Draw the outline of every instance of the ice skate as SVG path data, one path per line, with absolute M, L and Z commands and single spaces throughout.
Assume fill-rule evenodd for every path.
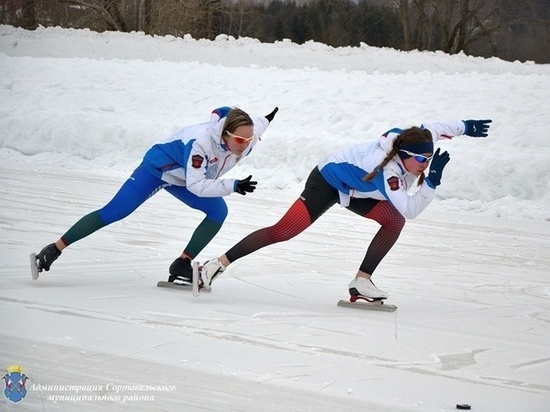
M 377 288 L 371 280 L 363 277 L 355 277 L 349 285 L 349 292 L 350 296 L 349 301 L 344 300 L 340 300 L 337 305 L 339 306 L 378 311 L 394 312 L 397 308 L 395 305 L 384 304 L 384 300 L 388 298 L 389 294 L 388 293 Z
M 31 252 L 30 257 L 31 275 L 33 280 L 37 280 L 39 278 L 39 274 L 44 270 L 49 271 L 51 264 L 61 255 L 61 251 L 52 243 L 43 248 L 38 254 L 32 253 Z
M 36 256 L 38 272 L 42 272 L 44 270 L 49 271 L 52 264 L 61 254 L 61 252 L 54 243 L 52 243 L 43 248 Z
M 197 296 L 202 283 L 200 279 L 200 269 L 198 261 L 191 262 L 189 258 L 182 259 L 181 257 L 175 260 L 170 267 L 170 272 L 171 274 L 168 281 L 157 281 L 157 287 L 166 288 L 183 291 L 192 291 L 193 295 Z M 187 276 L 190 270 L 190 277 Z M 210 290 L 206 290 L 206 292 L 210 292 Z
M 218 276 L 225 271 L 225 268 L 217 258 L 209 260 L 205 262 L 200 272 L 201 279 L 201 283 L 200 287 L 206 290 L 210 290 L 212 281 Z
M 350 282 L 349 287 L 349 294 L 353 298 L 349 300 L 354 301 L 358 299 L 363 299 L 369 301 L 384 299 L 388 299 L 389 295 L 388 293 L 377 288 L 371 280 L 363 277 L 356 277 Z M 354 298 L 355 296 L 355 300 L 352 300 Z
M 192 281 L 192 277 L 193 271 L 191 264 L 191 260 L 188 258 L 183 258 L 179 257 L 170 265 L 169 272 L 169 277 L 168 281 L 177 284 L 191 285 Z

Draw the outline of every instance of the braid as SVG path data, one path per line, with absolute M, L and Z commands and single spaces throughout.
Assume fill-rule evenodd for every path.
M 417 127 L 411 127 L 411 128 L 404 130 L 400 135 L 396 137 L 393 143 L 392 149 L 379 165 L 372 171 L 363 177 L 362 180 L 367 182 L 372 180 L 398 153 L 402 146 L 417 142 L 432 142 L 433 140 L 430 130 Z M 422 185 L 425 179 L 425 174 L 422 172 L 418 178 L 418 186 Z
M 394 141 L 392 150 L 388 154 L 383 160 L 381 164 L 377 166 L 374 170 L 362 178 L 362 180 L 367 182 L 372 180 L 377 175 L 379 171 L 381 171 L 394 156 L 396 156 L 402 143 L 402 137 L 400 134 Z
M 425 179 L 425 174 L 423 171 L 419 177 L 418 176 L 418 181 L 417 186 L 421 186 Z

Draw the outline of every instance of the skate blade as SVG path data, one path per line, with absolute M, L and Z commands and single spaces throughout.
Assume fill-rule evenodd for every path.
M 397 308 L 397 306 L 389 304 L 384 304 L 383 300 L 378 300 L 373 302 L 363 301 L 359 301 L 351 302 L 347 300 L 340 300 L 337 305 L 341 307 L 349 307 L 357 309 L 390 312 L 394 312 Z
M 199 262 L 193 262 L 192 265 L 193 272 L 192 275 L 192 292 L 194 297 L 199 297 L 201 288 L 199 284 L 200 280 L 200 275 Z M 211 291 L 208 288 L 207 291 Z M 204 288 L 201 289 L 205 290 Z
M 363 295 L 357 294 L 353 294 L 351 295 L 350 296 L 350 302 L 370 302 L 372 303 L 381 302 L 384 300 L 388 298 L 384 297 L 381 297 L 373 298 Z
M 157 283 L 157 287 L 167 288 L 171 289 L 187 291 L 192 291 L 193 289 L 192 284 L 179 284 L 171 282 L 165 281 L 158 281 Z
M 40 272 L 37 265 L 36 260 L 36 253 L 31 253 L 30 256 L 30 262 L 32 281 L 36 280 L 39 278 L 39 274 Z

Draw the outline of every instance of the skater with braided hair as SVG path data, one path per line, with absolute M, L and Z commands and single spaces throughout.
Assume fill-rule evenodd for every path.
M 349 292 L 352 297 L 365 297 L 369 299 L 384 299 L 388 297 L 388 293 L 377 288 L 371 280 L 374 271 L 396 242 L 407 219 L 414 219 L 427 207 L 434 197 L 436 187 L 440 185 L 443 170 L 450 159 L 448 152 L 434 151 L 434 143 L 441 139 L 449 139 L 463 134 L 474 137 L 487 137 L 490 120 L 467 120 L 424 124 L 420 127 L 412 127 L 404 130 L 396 128 L 384 133 L 379 140 L 345 147 L 332 153 L 314 168 L 306 181 L 304 190 L 282 218 L 272 226 L 260 229 L 248 235 L 220 257 L 206 261 L 201 272 L 202 287 L 210 289 L 212 281 L 236 260 L 269 245 L 288 240 L 301 233 L 336 203 L 360 216 L 376 221 L 381 226 L 369 245 L 365 256 L 354 278 L 349 285 Z M 413 185 L 418 185 L 413 195 L 409 193 Z

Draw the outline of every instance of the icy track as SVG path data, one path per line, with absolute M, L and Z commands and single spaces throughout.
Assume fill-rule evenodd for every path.
M 220 36 L 214 41 L 46 28 L 28 31 L 0 25 L 0 336 L 0 377 L 14 364 L 23 365 L 29 394 L 17 405 L 0 396 L 0 411 L 88 411 L 399 412 L 452 412 L 458 404 L 471 404 L 473 412 L 544 412 L 550 403 L 550 138 L 550 66 L 425 52 L 403 52 L 366 46 L 334 49 L 311 41 L 301 46 L 285 41 L 269 44 Z M 243 178 L 252 173 L 259 189 L 249 196 L 227 196 L 230 213 L 220 233 L 198 258 L 202 261 L 221 254 L 252 230 L 275 223 L 302 190 L 303 182 L 315 164 L 337 147 L 375 138 L 392 127 L 406 127 L 432 120 L 492 118 L 489 139 L 456 138 L 440 145 L 452 155 L 433 203 L 416 219 L 408 222 L 397 244 L 375 272 L 375 280 L 399 309 L 393 313 L 359 311 L 337 307 L 379 226 L 335 207 L 296 239 L 270 247 L 236 262 L 214 283 L 212 293 L 200 296 L 156 287 L 203 217 L 162 191 L 130 217 L 72 245 L 38 281 L 30 281 L 29 254 L 58 239 L 80 217 L 106 204 L 136 166 L 149 146 L 187 124 L 207 121 L 212 108 L 234 104 L 256 115 L 268 114 L 276 105 L 281 108 L 255 152 L 224 178 Z
M 544 411 L 549 401 L 550 285 L 548 279 L 550 236 L 548 226 L 530 222 L 425 212 L 422 218 L 410 222 L 377 276 L 378 285 L 391 293 L 391 302 L 400 307 L 395 313 L 369 312 L 336 307 L 377 226 L 335 207 L 308 231 L 292 241 L 265 249 L 234 264 L 214 285 L 212 293 L 195 298 L 189 293 L 157 288 L 156 281 L 164 279 L 169 264 L 200 217 L 162 192 L 128 219 L 103 230 L 67 249 L 49 272 L 33 283 L 28 270 L 28 253 L 57 238 L 82 212 L 107 201 L 123 179 L 119 177 L 80 171 L 68 176 L 61 170 L 37 166 L 31 171 L 16 167 L 17 155 L 0 176 L 1 239 L 0 306 L 4 326 L 0 332 L 0 365 L 22 364 L 28 377 L 29 395 L 17 406 L 3 399 L 3 411 L 52 411 L 127 410 L 138 411 L 355 411 L 454 411 L 456 403 L 470 403 L 475 411 Z M 219 253 L 256 227 L 276 221 L 293 199 L 265 193 L 251 197 L 229 197 L 231 216 L 209 251 L 211 255 Z M 251 222 L 249 210 L 261 210 Z

